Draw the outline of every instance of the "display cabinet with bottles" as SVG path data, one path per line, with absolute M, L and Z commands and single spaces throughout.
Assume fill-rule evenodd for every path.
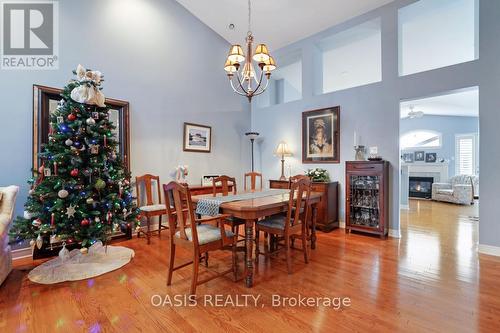
M 389 223 L 389 199 L 388 195 L 389 191 L 389 163 L 386 161 L 346 161 L 346 231 L 349 232 L 353 230 L 363 232 L 379 235 L 381 238 L 385 238 L 388 233 Z

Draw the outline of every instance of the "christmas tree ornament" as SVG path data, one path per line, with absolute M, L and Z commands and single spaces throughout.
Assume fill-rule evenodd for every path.
M 91 154 L 94 154 L 95 155 L 99 153 L 99 145 L 95 144 L 91 144 L 90 146 L 89 144 Z
M 92 204 L 94 201 L 94 199 L 92 198 L 87 198 L 86 201 L 87 204 Z
M 64 122 L 64 118 L 62 116 L 58 116 L 57 118 L 57 122 L 58 124 L 62 124 Z
M 79 170 L 75 168 L 76 169 L 71 170 L 70 175 L 73 177 L 77 177 L 79 173 Z
M 84 227 L 89 225 L 90 223 L 90 221 L 86 218 L 81 221 L 81 226 L 82 226 Z
M 76 120 L 76 115 L 72 113 L 70 114 L 69 114 L 67 118 L 69 121 L 73 121 Z
M 38 218 L 32 221 L 32 225 L 37 228 L 41 226 L 42 224 L 42 220 L 41 222 L 40 218 Z
M 50 237 L 50 244 L 54 244 L 58 242 L 60 241 L 58 240 L 60 240 L 58 236 L 54 234 L 53 233 Z
M 59 191 L 58 192 L 58 197 L 62 199 L 66 198 L 67 196 L 68 198 L 69 192 L 67 190 L 63 189 Z
M 95 220 L 96 223 L 99 223 L 101 221 L 99 217 L 96 217 Z
M 65 145 L 68 146 L 72 146 L 73 145 L 73 141 L 71 139 L 67 139 L 65 142 Z
M 63 242 L 63 246 L 58 255 L 62 263 L 66 262 L 69 258 L 69 251 L 70 250 L 66 249 L 66 244 L 67 243 Z
M 35 244 L 36 244 L 35 240 L 31 239 L 29 245 L 30 243 L 30 247 L 33 248 L 34 248 Z
M 94 187 L 98 190 L 101 190 L 105 188 L 106 186 L 106 182 L 100 178 L 98 178 L 95 183 Z
M 80 250 L 81 254 L 85 255 L 88 254 L 88 248 L 84 247 L 83 246 Z
M 86 119 L 86 124 L 90 126 L 95 124 L 96 123 L 94 119 L 94 118 L 91 117 Z
M 79 148 L 81 145 L 82 144 L 78 141 L 76 141 L 73 143 L 74 147 Z
M 73 204 L 69 204 L 71 205 L 67 207 L 66 211 L 65 215 L 66 214 L 68 218 L 74 218 L 75 212 L 76 214 L 76 209 L 74 208 L 76 208 Z
M 31 212 L 25 210 L 23 213 L 23 217 L 28 220 L 30 220 L 32 217 L 32 213 L 29 213 Z
M 51 227 L 53 228 L 55 225 L 55 213 L 52 213 L 51 216 Z
M 93 119 L 98 120 L 99 118 L 99 112 L 92 112 L 91 114 Z
M 38 249 L 41 249 L 43 245 L 43 240 L 40 234 L 39 233 L 37 239 L 36 237 L 36 242 L 35 242 Z
M 54 167 L 54 176 L 57 176 L 58 172 L 58 164 L 55 160 L 53 163 Z

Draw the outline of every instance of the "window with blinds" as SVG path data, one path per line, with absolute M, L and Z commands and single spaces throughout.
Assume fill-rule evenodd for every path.
M 456 164 L 457 162 L 456 170 L 456 174 L 460 174 L 471 175 L 475 174 L 475 135 L 460 135 L 456 137 Z

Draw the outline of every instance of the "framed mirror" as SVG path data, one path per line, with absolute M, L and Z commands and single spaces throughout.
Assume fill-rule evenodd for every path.
M 42 145 L 48 142 L 49 126 L 49 115 L 55 111 L 61 98 L 62 89 L 38 85 L 33 85 L 33 164 L 33 169 L 37 170 L 40 164 L 38 155 L 41 151 Z M 118 153 L 124 163 L 124 165 L 129 172 L 130 168 L 130 131 L 129 108 L 129 103 L 118 99 L 106 98 L 105 103 L 109 109 L 109 119 L 116 127 L 113 134 L 118 142 Z

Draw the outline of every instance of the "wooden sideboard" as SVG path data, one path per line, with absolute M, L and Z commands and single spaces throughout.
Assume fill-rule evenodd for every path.
M 211 194 L 213 193 L 213 189 L 212 186 L 193 185 L 189 185 L 189 188 L 192 196 L 198 195 Z M 233 189 L 233 185 L 228 185 L 228 186 L 230 193 Z M 219 186 L 216 188 L 219 190 L 223 187 Z
M 319 205 L 318 206 L 316 227 L 322 231 L 327 232 L 339 227 L 338 198 L 338 182 L 323 183 L 321 182 L 314 182 L 312 186 L 312 191 L 323 193 Z M 269 180 L 270 188 L 288 189 L 290 185 L 289 181 L 273 180 Z

